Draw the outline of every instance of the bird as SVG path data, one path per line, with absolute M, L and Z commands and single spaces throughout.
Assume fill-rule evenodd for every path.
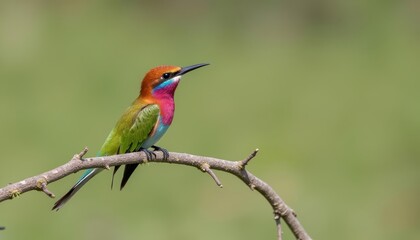
M 165 133 L 171 124 L 173 120 L 175 108 L 174 95 L 177 87 L 183 75 L 193 70 L 209 65 L 208 63 L 203 63 L 191 65 L 186 67 L 170 66 L 158 66 L 148 71 L 142 81 L 139 95 L 125 111 L 115 125 L 109 134 L 96 156 L 106 156 L 141 151 L 145 153 L 148 161 L 155 155 L 153 151 L 149 150 L 151 148 L 155 151 L 162 151 L 164 158 L 168 158 L 169 154 L 167 150 L 155 145 Z M 58 210 L 73 197 L 74 194 L 79 190 L 91 179 L 104 169 L 102 168 L 92 168 L 85 171 L 81 177 L 69 191 L 54 204 L 52 210 Z M 120 190 L 122 190 L 138 164 L 126 164 L 124 170 Z M 113 184 L 115 174 L 120 166 L 115 166 L 112 177 L 111 188 Z

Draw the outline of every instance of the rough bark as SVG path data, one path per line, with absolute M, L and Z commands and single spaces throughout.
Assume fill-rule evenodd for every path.
M 246 165 L 256 156 L 258 149 L 252 152 L 248 157 L 243 160 L 237 161 L 229 161 L 210 157 L 200 156 L 184 153 L 169 152 L 169 156 L 166 160 L 161 152 L 155 152 L 156 156 L 152 159 L 146 161 L 146 155 L 142 152 L 130 153 L 126 154 L 102 157 L 83 158 L 87 151 L 86 147 L 81 153 L 77 154 L 67 163 L 49 171 L 43 173 L 6 186 L 0 189 L 0 202 L 5 200 L 12 199 L 26 192 L 34 190 L 41 191 L 54 199 L 55 195 L 47 189 L 47 184 L 54 182 L 80 170 L 91 168 L 104 168 L 108 169 L 112 166 L 129 164 L 150 162 L 178 164 L 196 167 L 202 171 L 208 173 L 214 180 L 219 187 L 223 186 L 213 170 L 217 170 L 227 172 L 236 176 L 249 186 L 251 190 L 256 190 L 264 197 L 273 208 L 274 218 L 277 228 L 277 239 L 282 239 L 282 231 L 281 218 L 287 224 L 296 238 L 304 240 L 311 239 L 299 221 L 293 210 L 289 207 L 286 204 L 270 185 L 258 178 L 250 172 L 246 170 Z

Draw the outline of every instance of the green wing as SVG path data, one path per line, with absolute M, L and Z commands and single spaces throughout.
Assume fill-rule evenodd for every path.
M 158 105 L 154 104 L 150 104 L 152 105 L 147 105 L 140 110 L 133 122 L 130 128 L 123 129 L 122 131 L 120 147 L 118 152 L 119 154 L 123 153 L 132 152 L 139 149 L 143 143 L 149 136 L 156 124 L 158 120 L 160 110 L 159 109 Z
M 128 108 L 109 135 L 100 151 L 99 155 L 110 155 L 127 153 L 139 150 L 144 141 L 147 139 L 157 123 L 160 111 L 159 107 L 155 104 L 143 105 L 138 105 L 134 104 Z M 125 166 L 123 178 L 121 183 L 120 190 L 124 187 L 129 178 L 136 168 L 138 164 L 130 164 Z M 115 174 L 120 166 L 115 166 L 113 173 L 111 186 L 112 188 Z
M 98 155 L 102 156 L 107 155 L 123 154 L 124 153 L 132 152 L 140 148 L 141 144 L 146 140 L 153 129 L 158 120 L 160 110 L 157 104 L 151 104 L 143 106 L 133 105 L 129 107 L 117 123 L 116 125 L 107 138 Z

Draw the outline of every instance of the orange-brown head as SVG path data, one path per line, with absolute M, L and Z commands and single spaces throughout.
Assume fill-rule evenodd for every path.
M 169 95 L 173 97 L 173 95 L 180 80 L 183 74 L 204 66 L 208 65 L 210 64 L 196 64 L 187 67 L 169 66 L 162 66 L 156 67 L 150 70 L 145 76 L 142 82 L 141 86 L 140 97 L 160 97 L 164 95 Z

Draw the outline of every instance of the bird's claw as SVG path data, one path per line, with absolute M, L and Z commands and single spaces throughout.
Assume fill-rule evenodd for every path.
M 165 160 L 169 158 L 169 152 L 165 149 L 155 145 L 154 145 L 151 147 L 155 150 L 153 151 L 161 151 L 163 155 L 163 159 Z
M 144 148 L 140 149 L 140 152 L 144 152 L 146 156 L 147 161 L 149 161 L 153 159 L 154 158 L 156 158 L 156 154 L 154 152 L 147 149 L 142 149 Z

